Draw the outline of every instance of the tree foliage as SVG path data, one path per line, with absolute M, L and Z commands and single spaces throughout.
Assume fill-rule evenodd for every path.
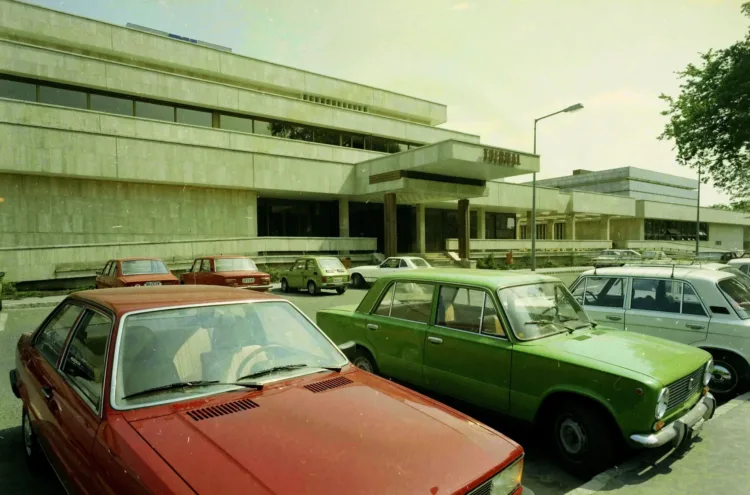
M 726 48 L 701 54 L 701 63 L 697 65 L 691 64 L 677 74 L 681 80 L 680 95 L 676 98 L 663 94 L 659 97 L 667 103 L 668 109 L 661 113 L 670 119 L 658 139 L 674 141 L 677 153 L 677 159 L 681 164 L 701 170 L 703 181 L 711 180 L 733 198 L 750 197 L 750 29 L 745 38 Z M 742 13 L 750 18 L 750 2 L 742 4 Z

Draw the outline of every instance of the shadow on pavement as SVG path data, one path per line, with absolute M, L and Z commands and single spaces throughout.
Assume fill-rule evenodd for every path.
M 43 466 L 38 473 L 32 474 L 26 464 L 23 449 L 23 442 L 21 428 L 20 426 L 0 430 L 0 492 L 4 495 L 63 495 L 65 492 L 51 468 L 47 465 Z

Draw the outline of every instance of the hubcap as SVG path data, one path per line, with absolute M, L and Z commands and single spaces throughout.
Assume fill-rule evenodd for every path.
M 369 360 L 369 359 L 362 357 L 357 357 L 359 358 L 355 359 L 354 365 L 359 368 L 365 371 L 372 373 L 374 373 L 374 368 L 372 364 Z
M 281 286 L 284 291 L 287 289 L 287 284 L 286 280 L 282 280 Z
M 31 428 L 29 419 L 27 414 L 24 414 L 23 421 L 23 426 L 24 444 L 27 456 L 32 456 L 33 440 L 33 432 Z
M 735 388 L 736 382 L 735 374 L 733 368 L 727 364 L 722 362 L 723 363 L 715 363 L 710 382 L 710 388 L 721 393 L 729 392 Z
M 578 454 L 583 451 L 587 441 L 585 432 L 579 423 L 570 418 L 566 418 L 561 424 L 559 430 L 559 435 L 562 446 L 569 454 Z

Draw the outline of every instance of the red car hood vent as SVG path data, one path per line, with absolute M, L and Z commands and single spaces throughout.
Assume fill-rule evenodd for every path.
M 347 385 L 353 383 L 352 380 L 345 377 L 339 377 L 327 380 L 307 385 L 304 387 L 314 393 L 317 393 Z
M 259 405 L 251 400 L 247 399 L 243 399 L 234 401 L 214 406 L 188 411 L 186 414 L 195 421 L 200 421 L 235 413 L 259 407 Z

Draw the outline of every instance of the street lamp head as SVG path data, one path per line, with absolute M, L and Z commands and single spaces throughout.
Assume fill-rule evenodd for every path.
M 583 109 L 583 105 L 579 103 L 578 103 L 564 109 L 564 112 L 572 112 Z

